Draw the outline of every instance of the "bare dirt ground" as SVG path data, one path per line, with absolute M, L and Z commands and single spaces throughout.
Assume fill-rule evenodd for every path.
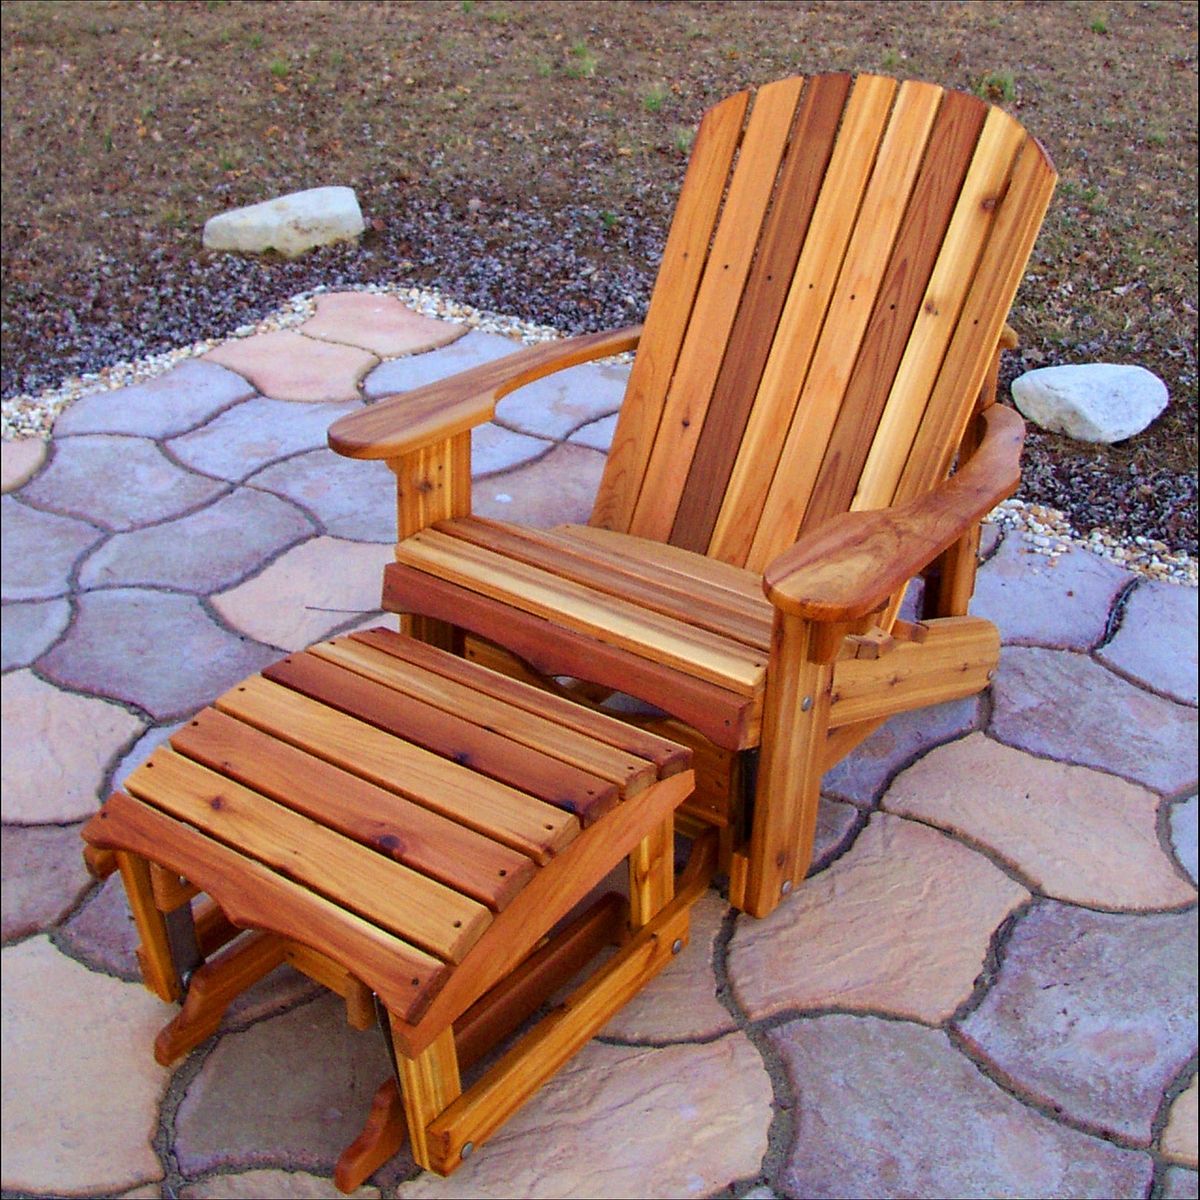
M 984 2 L 667 3 L 462 1 L 455 3 L 8 3 L 0 11 L 3 83 L 3 394 L 37 390 L 79 372 L 229 331 L 296 292 L 322 283 L 411 282 L 435 286 L 456 299 L 579 332 L 629 322 L 644 310 L 694 127 L 703 109 L 734 90 L 793 73 L 841 69 L 926 78 L 984 95 L 1008 107 L 1048 146 L 1062 181 L 1011 319 L 1024 343 L 1005 374 L 1065 361 L 1141 362 L 1167 381 L 1172 405 L 1145 433 L 1113 448 L 1083 446 L 1049 434 L 1032 434 L 1023 495 L 1065 509 L 1083 532 L 1099 524 L 1196 553 L 1196 189 L 1197 7 L 1192 3 Z M 202 224 L 215 211 L 330 182 L 355 186 L 371 227 L 359 245 L 328 248 L 295 262 L 210 256 L 199 247 Z

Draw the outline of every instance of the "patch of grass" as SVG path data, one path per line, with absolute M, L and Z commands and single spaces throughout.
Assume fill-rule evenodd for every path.
M 687 155 L 690 151 L 695 138 L 695 130 L 691 128 L 685 128 L 681 127 L 676 129 L 673 139 L 674 148 L 682 155 Z
M 281 79 L 288 75 L 290 68 L 288 62 L 283 59 L 277 58 L 272 60 L 269 66 L 270 73 L 275 77 Z
M 1168 138 L 1166 132 L 1160 129 L 1153 129 L 1147 135 L 1147 141 L 1152 145 L 1158 147 L 1162 147 L 1167 144 Z
M 475 0 L 461 0 L 461 9 L 464 13 L 469 14 L 472 12 L 475 7 Z
M 978 83 L 975 90 L 980 97 L 994 103 L 1007 103 L 1015 99 L 1015 81 L 1013 75 L 1008 72 L 988 72 Z
M 606 232 L 611 231 L 619 222 L 618 216 L 610 210 L 602 210 L 598 216 Z
M 264 42 L 263 34 L 257 32 L 250 35 L 249 40 L 249 45 L 252 50 L 257 50 L 261 48 Z
M 114 146 L 113 138 L 111 132 L 105 132 L 103 139 L 104 150 L 109 153 L 113 152 Z
M 646 111 L 653 114 L 661 111 L 669 95 L 668 89 L 661 86 L 655 86 L 644 98 L 643 104 Z
M 885 52 L 881 61 L 881 66 L 883 70 L 888 71 L 894 70 L 900 63 L 900 56 L 894 49 L 887 49 Z
M 1109 31 L 1107 20 L 1105 16 L 1098 16 L 1090 23 L 1090 28 L 1093 33 L 1100 35 L 1107 35 Z
M 594 77 L 598 63 L 597 58 L 582 40 L 570 48 L 570 60 L 566 69 L 566 74 L 572 79 L 590 78 Z
M 552 66 L 546 59 L 538 59 L 535 63 L 535 73 L 540 78 L 548 78 L 552 73 Z

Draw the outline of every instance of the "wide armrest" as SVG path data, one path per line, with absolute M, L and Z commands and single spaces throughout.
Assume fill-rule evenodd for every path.
M 497 401 L 510 392 L 541 377 L 569 367 L 629 350 L 637 345 L 642 330 L 640 325 L 535 345 L 436 382 L 386 398 L 369 407 L 343 417 L 332 425 L 327 436 L 331 449 L 344 456 L 361 459 L 394 459 L 409 451 L 449 437 L 492 419 Z
M 876 611 L 893 594 L 963 535 L 999 502 L 1012 494 L 1019 484 L 1024 422 L 1014 410 L 994 404 L 980 415 L 986 430 L 976 451 L 953 476 L 932 491 L 912 501 L 889 509 L 847 513 L 830 519 L 771 562 L 764 574 L 764 589 L 774 605 L 784 612 L 820 622 L 852 621 Z

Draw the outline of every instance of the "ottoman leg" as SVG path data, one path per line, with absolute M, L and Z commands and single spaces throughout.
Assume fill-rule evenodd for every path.
M 461 1086 L 458 1059 L 452 1027 L 448 1027 L 415 1059 L 397 1053 L 397 1069 L 400 1077 L 402 1097 L 414 1160 L 425 1169 L 435 1169 L 426 1130 L 432 1121 L 461 1095 Z

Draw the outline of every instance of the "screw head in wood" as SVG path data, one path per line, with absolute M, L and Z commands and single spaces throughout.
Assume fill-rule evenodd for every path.
M 677 955 L 683 950 L 683 944 L 682 940 L 677 938 L 672 942 L 671 950 L 673 955 Z
M 463 1161 L 470 1157 L 474 1150 L 474 1145 L 472 1141 L 466 1141 L 463 1145 L 460 1152 L 460 1156 Z
M 808 712 L 812 706 L 812 700 L 811 696 L 806 696 L 802 699 L 801 706 L 801 712 Z
M 792 881 L 786 880 L 782 882 L 780 889 L 781 895 L 788 895 L 792 889 Z

